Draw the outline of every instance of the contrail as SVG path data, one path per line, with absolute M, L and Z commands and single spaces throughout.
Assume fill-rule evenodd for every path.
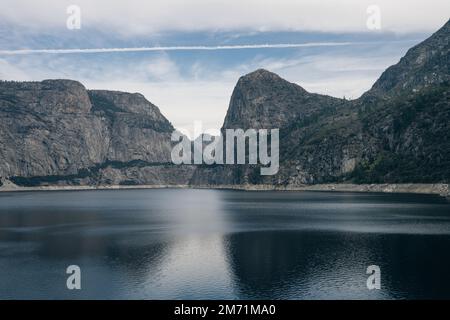
M 265 49 L 288 48 L 315 47 L 334 46 L 345 46 L 363 44 L 360 42 L 314 42 L 310 43 L 290 44 L 265 44 L 243 45 L 204 46 L 166 46 L 144 47 L 112 48 L 95 48 L 73 49 L 30 49 L 8 50 L 0 50 L 0 55 L 15 55 L 38 54 L 65 54 L 88 53 L 98 53 L 121 52 L 136 52 L 159 51 L 204 51 L 231 50 L 254 49 Z

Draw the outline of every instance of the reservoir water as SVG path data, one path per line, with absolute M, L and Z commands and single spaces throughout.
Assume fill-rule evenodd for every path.
M 409 299 L 450 298 L 450 202 L 444 198 L 430 195 L 305 192 L 252 192 L 217 190 L 162 189 L 158 190 L 127 190 L 0 193 L 0 299 Z M 66 268 L 75 264 L 81 268 L 81 290 L 68 290 Z M 380 266 L 381 273 L 381 290 L 368 290 L 366 268 L 372 265 Z

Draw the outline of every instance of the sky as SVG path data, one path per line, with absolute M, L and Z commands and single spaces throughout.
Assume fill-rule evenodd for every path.
M 238 1 L 206 0 L 125 1 L 87 0 L 0 0 L 0 80 L 37 80 L 60 78 L 79 80 L 89 89 L 106 89 L 140 93 L 157 106 L 176 128 L 191 129 L 195 121 L 202 121 L 204 129 L 217 129 L 222 125 L 233 89 L 239 77 L 260 68 L 270 70 L 310 91 L 339 97 L 356 98 L 369 89 L 385 69 L 399 60 L 408 49 L 431 35 L 449 19 L 450 0 L 416 1 L 316 0 L 242 0 Z

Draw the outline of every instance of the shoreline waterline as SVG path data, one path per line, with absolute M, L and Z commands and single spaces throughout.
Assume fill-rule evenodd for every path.
M 266 185 L 172 185 L 90 185 L 80 186 L 47 186 L 23 187 L 12 184 L 7 184 L 0 187 L 0 192 L 18 192 L 41 191 L 78 191 L 101 190 L 128 190 L 151 189 L 201 189 L 224 190 L 257 191 L 305 191 L 328 192 L 346 192 L 369 193 L 397 193 L 420 194 L 433 194 L 445 197 L 450 198 L 450 189 L 448 184 L 416 184 L 412 183 L 406 184 L 337 184 L 321 184 L 292 186 Z

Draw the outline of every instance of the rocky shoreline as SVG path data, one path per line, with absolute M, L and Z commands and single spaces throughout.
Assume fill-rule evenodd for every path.
M 448 184 L 376 184 L 348 184 L 337 183 L 333 184 L 298 185 L 295 186 L 291 185 L 286 186 L 272 185 L 217 185 L 195 186 L 188 186 L 188 188 L 203 189 L 227 189 L 247 191 L 306 191 L 329 192 L 349 192 L 372 193 L 399 193 L 422 194 L 434 194 L 445 197 L 450 198 L 450 189 Z
M 445 197 L 450 198 L 450 188 L 448 184 L 349 184 L 326 184 L 286 186 L 272 185 L 252 185 L 248 184 L 238 185 L 147 185 L 97 185 L 75 186 L 50 186 L 28 187 L 21 187 L 14 184 L 9 181 L 5 181 L 0 188 L 0 192 L 48 191 L 73 191 L 96 190 L 122 190 L 145 189 L 216 189 L 250 191 L 306 191 L 329 192 L 348 192 L 371 193 L 400 193 L 423 194 L 434 194 Z

